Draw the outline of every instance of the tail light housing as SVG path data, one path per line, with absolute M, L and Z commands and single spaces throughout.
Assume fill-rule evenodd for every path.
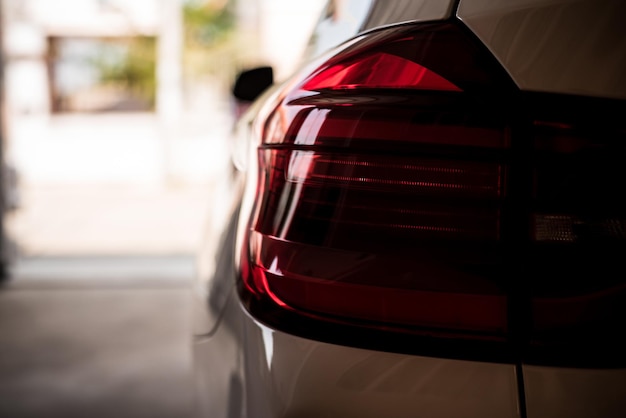
M 327 341 L 388 348 L 395 340 L 394 350 L 466 356 L 501 360 L 533 355 L 533 349 L 557 346 L 551 339 L 555 328 L 562 344 L 580 324 L 552 311 L 580 312 L 603 301 L 603 287 L 591 296 L 586 286 L 572 299 L 567 299 L 551 274 L 558 274 L 558 264 L 587 244 L 574 242 L 580 235 L 577 220 L 589 212 L 575 197 L 574 188 L 559 197 L 574 168 L 558 163 L 578 143 L 570 137 L 571 127 L 559 117 L 545 121 L 528 108 L 521 112 L 515 103 L 523 97 L 496 61 L 457 23 L 404 25 L 373 32 L 351 41 L 289 82 L 255 123 L 259 138 L 254 147 L 252 210 L 243 212 L 239 290 L 243 303 L 254 317 L 278 329 Z M 603 243 L 622 240 L 621 216 L 595 218 L 595 230 Z M 576 139 L 583 148 L 599 143 L 585 135 Z M 599 146 L 598 169 L 606 158 L 606 147 Z M 618 289 L 610 298 L 624 299 L 624 292 Z M 605 313 L 599 312 L 589 321 L 603 320 Z M 611 187 L 624 184 L 620 176 Z M 541 270 L 541 262 L 552 267 Z
M 626 276 L 623 262 L 626 251 L 626 203 L 622 196 L 626 186 L 626 128 L 622 122 L 626 109 L 624 102 L 584 98 L 563 99 L 544 97 L 534 101 L 535 116 L 529 129 L 529 143 L 532 147 L 531 178 L 532 183 L 530 235 L 534 244 L 529 250 L 525 267 L 525 288 L 529 297 L 530 316 L 529 321 L 528 352 L 535 357 L 550 357 L 552 363 L 601 366 L 624 365 L 624 344 L 621 334 L 626 324 Z

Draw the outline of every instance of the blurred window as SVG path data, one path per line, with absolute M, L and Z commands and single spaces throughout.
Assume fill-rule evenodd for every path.
M 95 112 L 118 111 L 154 111 L 156 90 L 155 75 L 155 37 L 86 38 L 52 37 L 49 40 L 49 57 L 50 95 L 53 112 Z

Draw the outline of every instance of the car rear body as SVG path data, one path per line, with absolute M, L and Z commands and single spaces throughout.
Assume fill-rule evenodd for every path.
M 626 80 L 626 3 L 617 0 L 413 1 L 354 1 L 330 2 L 313 34 L 304 65 L 292 78 L 266 92 L 241 121 L 234 149 L 235 169 L 224 180 L 206 242 L 198 257 L 195 353 L 199 415 L 214 417 L 557 417 L 622 416 L 626 406 L 626 345 L 622 340 L 626 316 L 626 277 L 622 261 L 626 242 L 626 204 L 622 196 L 626 186 Z

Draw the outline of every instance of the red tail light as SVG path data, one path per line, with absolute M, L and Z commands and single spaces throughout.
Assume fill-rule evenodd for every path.
M 377 51 L 363 56 L 357 56 L 337 64 L 325 67 L 320 73 L 316 74 L 304 84 L 303 89 L 310 91 L 324 89 L 338 90 L 343 89 L 368 88 L 405 88 L 444 91 L 461 91 L 458 87 L 434 72 L 411 60 L 390 53 Z M 401 40 L 394 41 L 401 43 L 407 40 Z
M 626 184 L 621 155 L 612 156 L 611 150 L 624 148 L 615 138 L 610 146 L 571 127 L 575 121 L 560 117 L 543 119 L 538 105 L 516 107 L 522 96 L 493 58 L 460 27 L 447 23 L 390 28 L 367 35 L 341 47 L 333 57 L 292 83 L 257 123 L 260 139 L 255 150 L 258 175 L 253 208 L 242 245 L 240 294 L 247 308 L 258 319 L 280 329 L 307 335 L 317 328 L 316 338 L 328 339 L 331 327 L 342 340 L 364 330 L 393 338 L 401 336 L 456 344 L 477 342 L 506 347 L 520 356 L 530 346 L 550 346 L 555 329 L 558 341 L 571 343 L 573 335 L 585 327 L 621 323 L 625 312 L 616 302 L 626 299 L 623 275 L 610 275 L 603 266 L 598 288 L 578 279 L 560 289 L 566 274 L 592 274 L 594 263 L 614 259 L 624 237 L 625 205 L 610 193 Z M 589 204 L 589 200 L 601 201 L 615 209 Z M 590 241 L 604 250 L 587 251 Z M 579 260 L 568 264 L 568 256 Z M 546 112 L 558 112 L 558 105 Z M 421 339 L 420 350 L 427 351 Z
M 327 322 L 421 334 L 465 335 L 483 339 L 504 340 L 507 330 L 507 307 L 505 285 L 482 271 L 497 268 L 502 203 L 506 196 L 503 156 L 510 146 L 506 119 L 495 105 L 474 104 L 462 90 L 474 90 L 480 83 L 487 90 L 493 89 L 493 62 L 481 62 L 481 52 L 452 25 L 431 25 L 421 29 L 407 27 L 375 33 L 345 48 L 290 90 L 264 122 L 262 142 L 258 148 L 259 180 L 255 212 L 243 257 L 243 295 L 253 304 L 262 302 L 269 306 L 260 319 L 270 321 L 282 311 Z M 437 68 L 448 70 L 450 60 L 465 68 L 464 76 L 452 79 Z

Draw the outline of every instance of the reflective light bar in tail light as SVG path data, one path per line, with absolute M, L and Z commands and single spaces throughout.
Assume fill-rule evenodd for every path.
M 258 177 L 255 206 L 242 250 L 240 295 L 253 316 L 277 328 L 305 335 L 315 328 L 335 326 L 444 340 L 506 342 L 509 337 L 508 277 L 503 273 L 503 219 L 507 198 L 508 160 L 511 146 L 510 119 L 500 97 L 515 88 L 494 60 L 461 29 L 451 23 L 395 27 L 371 33 L 340 48 L 334 56 L 289 85 L 276 107 L 256 123 L 262 135 L 257 149 Z M 328 338 L 329 333 L 322 331 L 317 337 Z
M 257 255 L 254 263 L 263 291 L 278 304 L 299 311 L 348 318 L 380 324 L 392 324 L 425 328 L 469 331 L 476 334 L 501 333 L 506 329 L 506 301 L 500 294 L 498 287 L 487 281 L 479 281 L 469 275 L 464 276 L 457 271 L 441 269 L 437 264 L 417 257 L 413 259 L 378 253 L 364 254 L 360 252 L 327 248 L 319 246 L 296 243 L 254 232 L 251 238 L 251 252 Z M 438 280 L 441 274 L 448 274 L 454 278 L 448 282 Z M 420 271 L 420 277 L 407 277 L 407 272 Z M 428 281 L 439 282 L 432 286 Z
M 354 236 L 375 228 L 380 238 L 386 237 L 385 242 L 371 242 L 369 246 L 381 246 L 387 250 L 407 248 L 406 239 L 418 239 L 475 240 L 496 241 L 499 237 L 499 200 L 502 196 L 502 166 L 496 162 L 450 161 L 441 159 L 342 153 L 319 153 L 312 151 L 264 149 L 260 155 L 264 167 L 274 175 L 267 180 L 268 192 L 256 229 L 269 235 L 301 242 L 323 243 L 330 247 L 353 247 Z M 334 231 L 328 236 L 329 228 Z

